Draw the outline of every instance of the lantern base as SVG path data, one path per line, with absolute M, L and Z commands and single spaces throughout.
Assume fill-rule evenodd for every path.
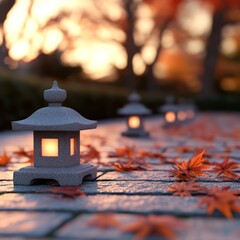
M 80 165 L 75 166 L 71 167 L 59 168 L 50 167 L 52 168 L 40 167 L 26 167 L 14 172 L 14 185 L 33 185 L 34 181 L 41 180 L 53 180 L 57 181 L 60 186 L 78 186 L 82 183 L 83 179 L 86 180 L 93 180 L 96 178 L 97 168 L 91 165 L 87 164 L 82 164 Z
M 145 131 L 131 131 L 127 130 L 129 131 L 122 132 L 122 136 L 131 137 L 144 138 L 149 137 L 149 133 Z

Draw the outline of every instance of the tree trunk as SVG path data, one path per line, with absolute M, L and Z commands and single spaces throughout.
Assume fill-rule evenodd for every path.
M 136 86 L 137 86 L 136 81 L 136 76 L 133 70 L 133 60 L 134 56 L 137 52 L 137 47 L 134 40 L 135 17 L 134 14 L 134 0 L 125 0 L 124 3 L 127 16 L 127 17 L 126 40 L 124 46 L 126 50 L 127 54 L 127 64 L 125 73 L 126 73 L 124 81 L 126 87 L 130 89 L 131 89 L 131 91 L 135 90 Z
M 154 60 L 153 61 L 150 65 L 148 65 L 146 73 L 147 87 L 148 90 L 152 92 L 157 90 L 157 80 L 154 74 L 153 70 L 155 65 L 158 60 L 161 53 L 162 47 L 162 37 L 164 32 L 168 26 L 170 21 L 168 19 L 166 20 L 165 20 L 160 30 L 159 31 L 159 43 L 156 51 L 156 55 Z
M 200 94 L 200 98 L 208 99 L 216 97 L 217 94 L 215 86 L 215 73 L 217 60 L 218 60 L 222 29 L 225 23 L 224 18 L 224 10 L 220 11 L 216 11 L 213 16 L 212 28 L 206 44 L 206 55 L 203 64 L 203 71 L 201 79 L 202 81 L 202 90 Z
M 3 68 L 7 68 L 7 64 L 6 66 L 5 61 L 6 57 L 8 57 L 8 50 L 6 46 L 6 42 L 5 35 L 3 27 L 4 22 L 6 19 L 8 13 L 14 5 L 15 4 L 15 0 L 5 0 L 1 2 L 0 3 L 0 29 L 2 29 L 3 39 L 2 44 L 0 46 L 0 67 Z

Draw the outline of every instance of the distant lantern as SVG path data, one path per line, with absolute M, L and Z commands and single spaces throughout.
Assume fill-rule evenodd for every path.
M 134 92 L 128 96 L 129 103 L 125 105 L 125 106 L 118 110 L 118 113 L 121 115 L 127 116 L 127 131 L 123 132 L 122 134 L 123 136 L 134 137 L 146 137 L 150 134 L 148 132 L 144 130 L 144 115 L 148 115 L 152 112 L 142 104 L 140 102 L 141 98 L 140 95 L 135 92 Z
M 178 115 L 179 109 L 177 105 L 175 104 L 174 103 L 174 98 L 172 96 L 168 96 L 166 99 L 166 103 L 162 106 L 159 109 L 159 113 L 160 111 L 163 115 L 164 126 L 167 126 L 165 127 L 176 125 L 178 122 Z
M 193 103 L 191 99 L 179 99 L 179 106 L 178 119 L 180 122 L 184 122 L 191 121 L 195 118 L 196 114 L 196 107 Z
M 80 137 L 79 131 L 89 129 L 97 128 L 97 121 L 92 121 L 85 118 L 74 110 L 63 106 L 61 104 L 67 97 L 66 91 L 59 88 L 57 82 L 54 81 L 52 88 L 44 91 L 44 98 L 49 104 L 49 106 L 40 109 L 35 112 L 29 117 L 23 120 L 12 122 L 12 126 L 13 130 L 29 130 L 34 132 L 34 166 L 26 167 L 14 172 L 14 185 L 29 185 L 35 182 L 33 180 L 44 180 L 44 179 L 57 181 L 60 186 L 76 186 L 81 184 L 83 179 L 94 179 L 96 176 L 97 168 L 88 164 L 80 164 L 80 151 L 79 147 Z

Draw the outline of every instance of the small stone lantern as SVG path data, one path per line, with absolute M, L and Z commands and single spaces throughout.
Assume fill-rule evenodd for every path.
M 122 134 L 123 136 L 134 137 L 145 137 L 150 136 L 148 132 L 144 130 L 144 117 L 145 115 L 149 115 L 151 112 L 151 110 L 147 108 L 142 104 L 140 103 L 141 97 L 135 92 L 134 92 L 128 96 L 129 103 L 125 105 L 125 106 L 118 110 L 118 114 L 122 115 L 127 116 L 127 131 L 123 132 Z
M 32 184 L 37 180 L 56 180 L 60 186 L 77 186 L 81 184 L 83 179 L 93 180 L 96 176 L 97 168 L 91 165 L 85 164 L 80 164 L 80 158 L 79 139 L 80 135 L 79 131 L 89 129 L 97 128 L 97 121 L 92 121 L 85 118 L 74 110 L 63 106 L 61 104 L 67 97 L 66 91 L 59 88 L 57 82 L 54 81 L 52 88 L 44 91 L 44 98 L 49 104 L 49 106 L 40 109 L 35 112 L 29 117 L 23 120 L 12 122 L 12 126 L 13 130 L 33 131 L 34 141 L 34 166 L 26 167 L 14 172 L 14 185 L 28 185 Z
M 186 109 L 187 119 L 188 121 L 192 121 L 196 118 L 197 112 L 197 108 L 193 101 L 190 99 L 188 99 L 186 105 L 186 107 L 187 111 Z
M 174 103 L 174 98 L 171 96 L 170 96 L 166 98 L 166 103 L 158 109 L 163 114 L 164 124 L 162 124 L 166 127 L 170 126 L 177 125 L 179 121 L 178 120 L 178 115 L 179 109 L 177 105 L 175 104 Z

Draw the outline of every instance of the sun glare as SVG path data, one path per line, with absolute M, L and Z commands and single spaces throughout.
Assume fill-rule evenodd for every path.
M 207 34 L 209 32 L 212 22 L 211 14 L 211 10 L 209 6 L 208 5 L 204 5 L 197 1 L 188 0 L 183 6 L 179 12 L 178 18 L 179 22 L 184 29 L 192 35 L 195 36 L 199 36 Z
M 126 13 L 122 5 L 122 0 L 106 0 L 102 1 L 90 0 L 85 1 L 73 0 L 16 0 L 16 3 L 9 13 L 3 27 L 6 34 L 6 43 L 9 50 L 9 55 L 13 60 L 27 62 L 35 59 L 40 53 L 49 54 L 57 50 L 61 55 L 61 61 L 65 64 L 75 66 L 81 66 L 89 77 L 96 80 L 110 75 L 116 73 L 116 69 L 124 69 L 127 64 L 127 52 L 122 44 L 126 39 L 126 34 L 124 30 Z M 156 29 L 154 29 L 154 17 L 156 13 L 145 3 L 140 2 L 136 10 L 136 18 L 134 36 L 134 40 L 137 46 L 143 45 L 140 53 L 135 54 L 133 61 L 133 66 L 134 72 L 138 75 L 142 75 L 145 71 L 147 65 L 152 64 L 156 56 L 156 52 L 159 41 L 159 36 Z M 209 30 L 211 23 L 211 13 L 207 6 L 199 5 L 198 1 L 190 1 L 188 0 L 181 11 L 178 17 L 181 25 L 193 35 L 199 36 L 205 33 Z M 171 64 L 176 65 L 172 59 L 168 58 L 165 53 L 164 62 L 154 67 L 155 75 L 159 77 L 168 76 L 171 69 Z M 168 29 L 164 31 L 161 44 L 163 48 L 171 50 L 177 45 L 173 29 Z M 189 40 L 184 49 L 191 54 L 198 54 L 204 51 L 203 43 L 199 40 Z M 111 20 L 119 22 L 116 24 L 111 24 Z M 0 44 L 2 40 L 0 29 Z M 181 72 L 179 66 L 176 72 Z
M 16 60 L 20 60 L 27 56 L 28 53 L 30 48 L 28 41 L 27 41 L 23 39 L 20 40 L 14 43 L 10 49 L 9 53 L 10 57 Z

